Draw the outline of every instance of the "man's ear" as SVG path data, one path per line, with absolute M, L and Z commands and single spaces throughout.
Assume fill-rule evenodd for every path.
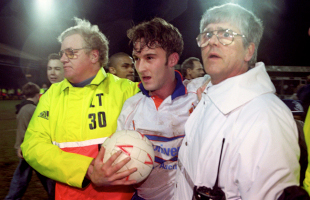
M 99 60 L 99 51 L 97 50 L 92 50 L 90 53 L 91 62 L 94 64 L 98 62 Z
M 255 44 L 254 43 L 250 43 L 246 50 L 246 53 L 244 59 L 246 62 L 250 61 L 253 56 L 255 49 Z
M 191 75 L 192 69 L 191 68 L 187 68 L 186 71 L 186 73 L 189 77 Z
M 178 63 L 179 59 L 179 54 L 175 52 L 171 54 L 168 58 L 168 65 L 169 67 L 173 67 Z
M 41 95 L 40 94 L 39 92 L 38 94 L 36 94 L 35 98 L 36 96 L 36 100 L 35 104 L 37 104 L 39 100 Z
M 116 69 L 113 67 L 109 67 L 108 69 L 110 73 L 115 75 L 116 73 Z

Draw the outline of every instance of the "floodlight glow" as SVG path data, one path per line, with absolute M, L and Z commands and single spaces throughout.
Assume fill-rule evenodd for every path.
M 50 11 L 50 9 L 52 5 L 52 1 L 54 0 L 37 0 L 37 6 L 39 10 L 39 11 L 43 12 L 47 12 L 49 9 Z

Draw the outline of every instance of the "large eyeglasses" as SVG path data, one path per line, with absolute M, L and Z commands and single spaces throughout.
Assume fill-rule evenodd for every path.
M 234 40 L 235 35 L 236 36 L 240 36 L 244 38 L 245 38 L 245 35 L 239 34 L 229 29 L 224 29 L 222 30 L 206 31 L 199 34 L 197 38 L 196 38 L 198 46 L 201 47 L 203 47 L 207 46 L 211 38 L 212 38 L 214 34 L 222 45 L 227 45 L 231 44 Z M 213 32 L 217 32 L 216 34 Z
M 73 59 L 74 57 L 75 50 L 76 51 L 84 49 L 92 49 L 90 48 L 82 48 L 76 49 L 68 48 L 63 50 L 62 49 L 59 53 L 59 56 L 62 57 L 64 53 L 65 53 L 65 54 L 69 59 Z

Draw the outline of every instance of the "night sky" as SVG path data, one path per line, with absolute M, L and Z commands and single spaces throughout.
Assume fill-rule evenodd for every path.
M 302 66 L 310 66 L 309 58 L 310 56 L 310 36 L 307 34 L 310 26 L 310 0 L 234 0 L 230 1 L 214 0 L 98 0 L 50 0 L 51 4 L 42 8 L 37 7 L 40 0 L 2 0 L 0 2 L 0 43 L 2 43 L 44 59 L 51 53 L 59 51 L 60 45 L 56 39 L 62 31 L 69 27 L 74 25 L 73 17 L 75 16 L 89 20 L 93 24 L 97 24 L 102 32 L 106 35 L 110 43 L 110 55 L 121 51 L 131 54 L 132 47 L 128 45 L 129 41 L 126 36 L 126 31 L 135 24 L 151 19 L 156 16 L 161 17 L 168 21 L 177 27 L 182 34 L 184 39 L 185 48 L 179 62 L 180 65 L 186 58 L 192 56 L 201 58 L 200 51 L 196 43 L 195 39 L 199 32 L 199 23 L 201 16 L 205 10 L 213 6 L 228 2 L 237 3 L 246 8 L 254 12 L 263 22 L 265 28 L 263 38 L 258 50 L 258 61 L 263 61 L 267 65 Z

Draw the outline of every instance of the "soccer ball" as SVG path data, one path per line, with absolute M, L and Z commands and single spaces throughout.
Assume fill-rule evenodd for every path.
M 121 168 L 118 172 L 121 172 L 131 168 L 136 167 L 137 171 L 131 174 L 126 180 L 136 180 L 138 183 L 144 180 L 150 173 L 153 168 L 154 158 L 154 150 L 151 142 L 142 134 L 136 131 L 122 130 L 123 131 L 118 131 L 105 140 L 102 146 L 105 148 L 105 153 L 103 161 L 104 163 L 115 153 L 121 149 L 122 153 L 115 161 L 114 164 L 115 164 L 130 156 L 131 160 L 127 164 Z

